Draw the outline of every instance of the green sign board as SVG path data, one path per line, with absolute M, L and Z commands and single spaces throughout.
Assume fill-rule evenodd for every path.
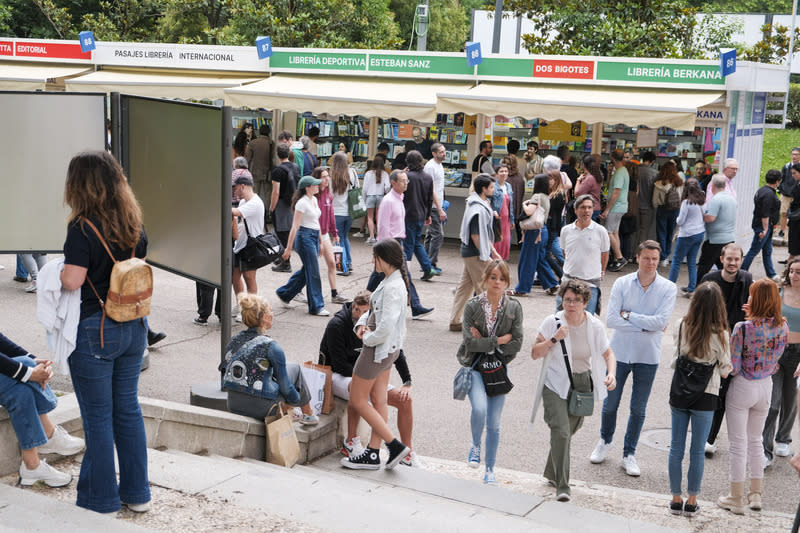
M 667 84 L 725 85 L 725 81 L 722 77 L 718 65 L 672 64 L 658 64 L 650 63 L 598 61 L 596 79 L 600 80 L 645 82 Z
M 420 55 L 369 53 L 369 71 L 400 73 L 412 73 L 456 75 L 473 75 L 473 68 L 468 65 L 465 57 Z
M 534 59 L 504 58 L 484 57 L 483 62 L 478 65 L 478 74 L 486 76 L 495 76 L 514 77 L 531 78 L 533 75 L 534 63 Z
M 270 68 L 278 69 L 331 70 L 366 71 L 367 61 L 367 53 L 341 53 L 307 52 L 301 50 L 292 52 L 280 51 L 275 51 L 270 59 Z

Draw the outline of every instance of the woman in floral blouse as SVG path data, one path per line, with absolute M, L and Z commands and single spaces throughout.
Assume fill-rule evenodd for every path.
M 718 505 L 736 514 L 743 514 L 746 505 L 755 510 L 761 510 L 761 495 L 764 465 L 764 452 L 761 434 L 769 409 L 772 386 L 771 376 L 776 370 L 788 338 L 788 326 L 781 313 L 781 301 L 778 289 L 774 282 L 766 278 L 757 281 L 750 287 L 750 297 L 745 309 L 747 320 L 735 324 L 731 339 L 731 360 L 733 377 L 726 397 L 726 416 L 730 449 L 730 494 L 718 498 Z M 746 468 L 749 468 L 750 490 L 745 500 L 744 493 Z

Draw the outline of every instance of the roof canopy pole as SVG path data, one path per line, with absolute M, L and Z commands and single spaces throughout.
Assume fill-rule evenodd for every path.
M 602 151 L 602 142 L 604 123 L 600 122 L 592 124 L 592 143 L 591 154 L 596 155 L 601 155 Z
M 492 43 L 492 54 L 499 54 L 500 48 L 500 40 L 504 0 L 496 0 L 495 3 L 493 36 Z
M 368 151 L 368 159 L 373 159 L 377 151 L 379 121 L 379 117 L 371 117 L 369 121 Z

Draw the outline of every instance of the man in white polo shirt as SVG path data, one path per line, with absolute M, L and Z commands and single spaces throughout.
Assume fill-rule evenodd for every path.
M 564 226 L 561 231 L 560 240 L 565 258 L 563 269 L 563 278 L 570 279 L 577 279 L 587 282 L 590 286 L 592 295 L 586 307 L 587 312 L 596 313 L 600 295 L 599 284 L 604 274 L 608 260 L 610 244 L 608 233 L 604 227 L 591 220 L 595 207 L 593 197 L 587 194 L 577 197 L 574 206 L 577 218 L 574 223 Z M 557 308 L 561 308 L 561 298 L 557 296 L 556 301 Z

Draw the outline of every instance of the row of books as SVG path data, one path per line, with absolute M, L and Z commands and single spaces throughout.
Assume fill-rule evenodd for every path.
M 436 126 L 431 126 L 428 131 L 428 138 L 431 140 L 443 143 L 458 144 L 466 144 L 468 139 L 468 134 L 464 133 L 464 131 L 460 129 L 450 128 L 443 128 Z
M 297 131 L 304 132 L 303 134 L 307 134 L 312 127 L 318 127 L 320 131 L 320 137 L 349 136 L 369 136 L 369 122 L 357 120 L 355 121 L 333 121 L 308 119 L 301 116 L 298 118 Z

